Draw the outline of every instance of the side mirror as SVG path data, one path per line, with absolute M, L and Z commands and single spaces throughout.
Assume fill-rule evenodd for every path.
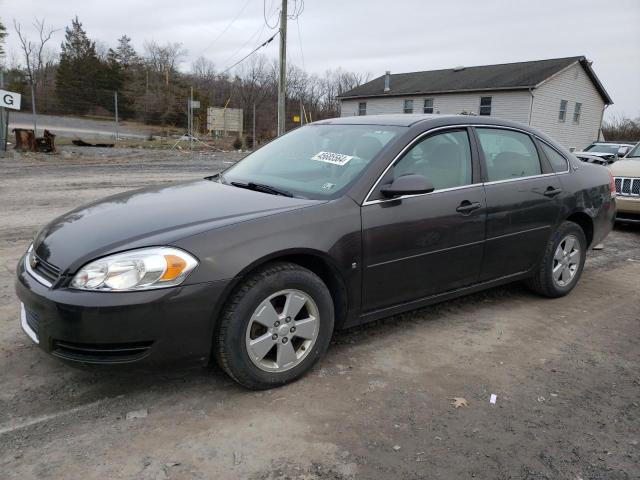
M 630 148 L 631 147 L 623 146 L 618 149 L 617 156 L 621 158 L 622 157 L 623 157 L 629 152 Z
M 397 178 L 389 185 L 385 185 L 380 190 L 383 196 L 390 198 L 406 195 L 429 193 L 433 191 L 434 187 L 424 176 L 417 174 L 410 174 L 406 175 L 403 175 Z

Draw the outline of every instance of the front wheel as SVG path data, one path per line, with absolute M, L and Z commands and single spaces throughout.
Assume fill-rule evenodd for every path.
M 254 273 L 238 288 L 229 301 L 221 318 L 215 342 L 215 355 L 219 365 L 236 381 L 248 388 L 263 389 L 285 384 L 295 380 L 308 371 L 327 350 L 332 334 L 334 321 L 333 303 L 329 290 L 319 277 L 307 269 L 292 263 L 279 262 L 270 265 Z
M 567 295 L 576 285 L 581 275 L 586 257 L 587 243 L 582 227 L 572 222 L 564 221 L 550 238 L 544 255 L 536 271 L 535 275 L 526 282 L 533 291 L 548 297 L 555 298 Z

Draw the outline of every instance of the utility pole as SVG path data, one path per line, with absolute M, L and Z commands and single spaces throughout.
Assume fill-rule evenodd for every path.
M 37 135 L 37 122 L 36 109 L 35 88 L 33 82 L 31 82 L 31 95 L 32 111 L 34 130 L 34 137 L 38 136 Z
M 0 153 L 6 151 L 6 147 L 8 131 L 8 109 L 0 106 Z M 4 74 L 0 66 L 0 89 L 4 88 Z
M 299 112 L 300 120 L 300 126 L 303 126 L 304 115 L 304 111 L 303 104 L 302 96 L 300 96 L 300 114 Z
M 114 99 L 115 119 L 115 141 L 117 142 L 119 137 L 118 126 L 118 120 L 119 122 L 118 113 L 118 95 L 117 91 L 114 91 Z
M 193 87 L 191 86 L 190 88 L 189 107 L 188 113 L 189 117 L 189 149 L 192 150 L 193 124 Z
M 287 0 L 282 0 L 282 4 L 280 22 L 280 36 L 279 65 L 278 92 L 278 117 L 277 134 L 279 136 L 285 133 L 286 117 L 286 43 L 287 21 Z
M 255 151 L 256 147 L 256 112 L 255 101 L 253 104 L 252 131 L 253 129 L 252 144 L 252 150 Z

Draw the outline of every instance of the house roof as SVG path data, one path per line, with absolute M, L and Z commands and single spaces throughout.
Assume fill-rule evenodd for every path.
M 583 55 L 574 57 L 480 66 L 395 74 L 390 74 L 390 91 L 384 92 L 384 75 L 339 95 L 341 99 L 408 95 L 503 90 L 522 90 L 535 88 L 546 80 L 568 67 L 578 62 L 582 65 L 606 104 L 613 104 L 612 100 L 591 68 L 590 63 Z

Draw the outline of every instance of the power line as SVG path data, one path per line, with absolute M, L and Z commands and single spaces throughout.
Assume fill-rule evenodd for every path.
M 244 57 L 237 62 L 226 69 L 219 74 L 219 75 L 223 75 L 246 59 L 247 58 L 255 53 L 260 49 L 267 46 L 279 33 L 279 31 L 273 34 L 270 38 L 261 44 L 250 52 Z
M 278 15 L 278 19 L 275 24 L 275 25 L 271 26 L 269 22 L 267 17 L 266 0 L 263 0 L 263 15 L 266 26 L 273 30 L 279 26 L 279 17 Z M 270 12 L 272 8 L 272 1 L 269 8 Z
M 230 28 L 240 16 L 244 11 L 248 5 L 252 0 L 248 0 L 246 2 L 238 13 L 218 36 L 204 48 L 200 51 L 199 56 L 205 51 L 212 47 Z
M 263 23 L 245 42 L 245 43 L 241 46 L 221 64 L 226 65 L 230 61 L 241 51 L 250 43 L 254 43 L 254 38 L 258 43 L 261 39 L 265 26 Z M 257 36 L 256 38 L 256 34 L 258 34 Z

